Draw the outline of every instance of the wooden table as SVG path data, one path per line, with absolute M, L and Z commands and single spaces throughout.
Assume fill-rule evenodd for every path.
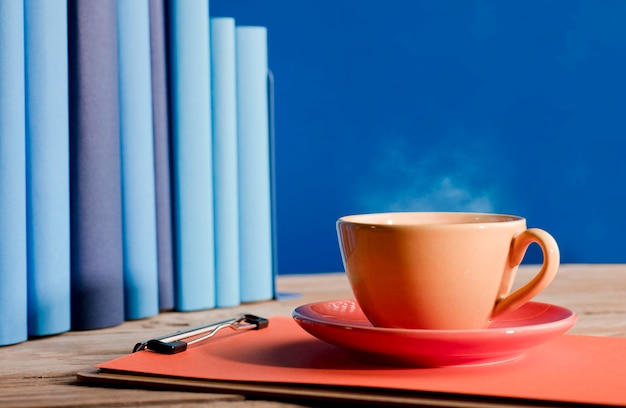
M 100 363 L 129 353 L 136 342 L 185 328 L 232 317 L 241 313 L 251 313 L 267 317 L 282 315 L 290 316 L 293 309 L 302 304 L 320 300 L 350 297 L 351 293 L 344 274 L 278 276 L 277 281 L 278 292 L 295 293 L 301 297 L 243 305 L 233 308 L 188 313 L 168 312 L 149 319 L 128 322 L 116 327 L 98 330 L 66 333 L 45 338 L 33 339 L 18 345 L 0 347 L 0 407 L 16 407 L 163 406 L 174 407 L 277 407 L 300 406 L 292 403 L 246 399 L 242 396 L 174 391 L 157 391 L 130 389 L 116 389 L 82 385 L 76 381 L 76 373 Z M 558 304 L 573 309 L 579 316 L 579 320 L 570 333 L 626 337 L 626 265 L 563 265 L 553 283 L 536 300 Z M 520 269 L 518 280 L 522 282 L 536 272 L 536 266 L 525 266 Z M 297 404 L 306 405 L 306 401 Z

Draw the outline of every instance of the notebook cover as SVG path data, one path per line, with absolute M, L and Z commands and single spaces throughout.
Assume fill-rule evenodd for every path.
M 211 57 L 213 129 L 214 196 L 216 305 L 218 307 L 229 307 L 240 304 L 240 271 L 239 226 L 238 164 L 237 105 L 235 39 L 235 21 L 231 18 L 211 18 Z
M 24 6 L 22 1 L 0 1 L 0 346 L 21 342 L 27 340 L 27 265 L 26 232 L 25 124 L 24 42 Z
M 238 26 L 236 31 L 237 87 L 237 98 L 239 145 L 239 170 L 240 230 L 241 302 L 250 302 L 271 299 L 274 294 L 273 255 L 271 162 L 269 97 L 268 92 L 268 65 L 267 32 L 266 27 Z
M 299 327 L 290 317 L 276 317 L 271 319 L 268 329 L 240 333 L 232 332 L 221 334 L 209 341 L 175 355 L 163 355 L 147 351 L 130 354 L 97 366 L 103 376 L 120 375 L 124 378 L 153 376 L 155 380 L 190 381 L 195 384 L 206 383 L 206 387 L 233 387 L 240 392 L 260 392 L 265 387 L 278 395 L 289 395 L 290 389 L 299 390 L 305 396 L 315 397 L 319 393 L 338 392 L 357 401 L 371 394 L 386 398 L 423 397 L 425 392 L 431 398 L 451 398 L 458 401 L 495 399 L 512 403 L 527 402 L 623 405 L 626 401 L 626 389 L 623 385 L 626 377 L 626 339 L 573 335 L 564 335 L 528 351 L 523 357 L 513 361 L 493 365 L 432 368 L 410 368 L 374 365 L 355 360 L 345 351 L 314 338 Z
M 122 192 L 124 267 L 125 315 L 127 320 L 150 317 L 159 313 L 158 294 L 158 274 L 154 160 L 151 75 L 149 9 L 147 1 L 122 0 L 117 3 L 118 12 L 120 119 L 120 129 L 122 172 Z
M 209 5 L 206 0 L 173 0 L 169 2 L 168 29 L 170 51 L 169 58 L 171 70 L 171 113 L 172 125 L 174 209 L 176 267 L 176 308 L 181 311 L 188 311 L 212 308 L 215 304 L 214 233 L 213 211 L 213 170 L 211 105 Z
M 149 0 L 151 55 L 151 73 L 154 144 L 156 217 L 158 260 L 159 296 L 159 310 L 170 310 L 174 308 L 174 265 L 173 254 L 171 188 L 170 183 L 170 147 L 168 91 L 168 77 L 166 39 L 166 27 L 165 0 Z
M 25 0 L 24 5 L 25 21 L 26 135 L 27 222 L 28 262 L 28 335 L 37 336 L 56 334 L 70 329 L 70 222 L 68 80 L 67 22 L 67 0 Z
M 72 329 L 78 330 L 101 328 L 121 324 L 124 320 L 122 217 L 119 116 L 117 19 L 116 0 L 69 0 L 68 5 L 68 20 L 70 155 L 71 261 L 71 311 Z

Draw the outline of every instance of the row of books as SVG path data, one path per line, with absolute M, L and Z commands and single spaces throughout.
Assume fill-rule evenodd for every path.
M 270 299 L 274 296 L 274 272 L 271 111 L 266 28 L 237 25 L 235 19 L 211 17 L 207 0 L 10 0 L 0 2 L 0 345 L 16 344 L 31 337 L 117 325 L 126 320 L 151 317 L 165 310 L 194 311 Z

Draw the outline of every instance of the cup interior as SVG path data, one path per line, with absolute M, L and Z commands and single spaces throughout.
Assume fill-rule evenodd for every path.
M 523 218 L 518 216 L 501 214 L 481 213 L 455 212 L 389 212 L 387 213 L 377 213 L 352 215 L 341 217 L 338 221 L 354 224 L 380 226 L 403 225 L 407 226 L 422 225 L 461 225 L 506 223 L 507 222 L 523 220 Z

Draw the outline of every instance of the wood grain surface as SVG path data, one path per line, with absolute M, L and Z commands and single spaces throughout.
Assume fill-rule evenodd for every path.
M 187 313 L 168 312 L 149 319 L 126 322 L 116 327 L 90 331 L 70 332 L 59 335 L 34 339 L 16 345 L 0 347 L 0 407 L 120 407 L 124 406 L 169 407 L 285 407 L 307 405 L 304 401 L 298 405 L 285 402 L 250 400 L 239 395 L 199 393 L 195 392 L 142 390 L 87 386 L 76 381 L 76 373 L 90 368 L 97 364 L 131 352 L 136 342 L 186 328 L 236 316 L 241 313 L 251 313 L 266 317 L 277 316 L 290 316 L 294 308 L 302 304 L 322 300 L 350 297 L 351 292 L 344 274 L 284 275 L 277 278 L 278 293 L 287 295 L 278 300 L 240 305 L 236 307 Z M 626 265 L 562 265 L 555 280 L 536 300 L 565 306 L 575 311 L 580 318 L 570 333 L 592 335 L 626 337 Z M 537 270 L 537 266 L 522 266 L 518 275 L 517 286 L 530 279 Z

